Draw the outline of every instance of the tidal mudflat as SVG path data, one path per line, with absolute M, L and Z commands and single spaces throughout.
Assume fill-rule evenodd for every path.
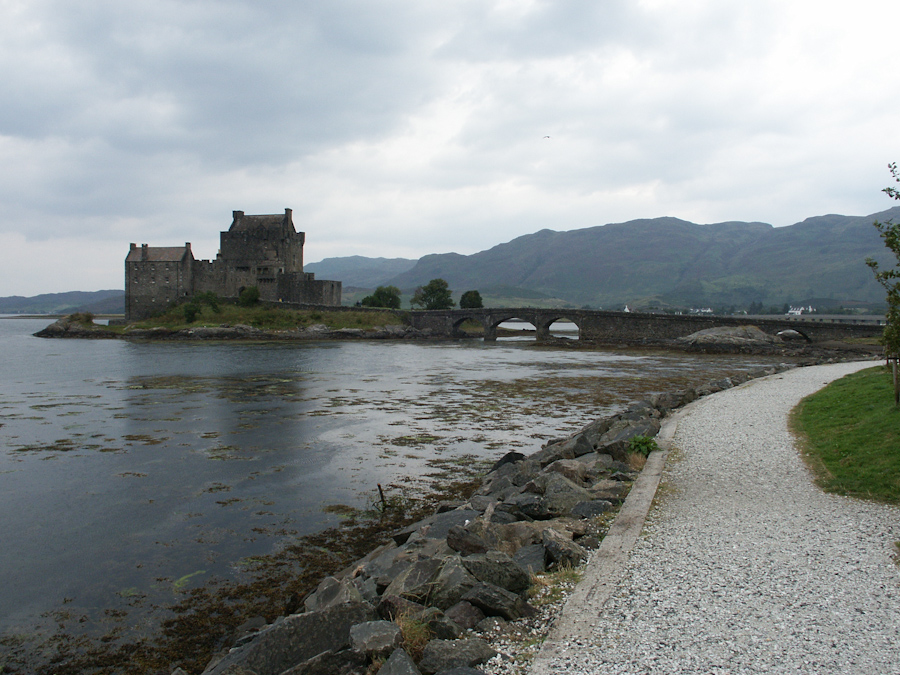
M 315 541 L 320 532 L 350 521 L 367 526 L 358 515 L 379 505 L 378 484 L 396 501 L 470 476 L 509 450 L 533 451 L 546 442 L 645 395 L 704 382 L 773 361 L 769 358 L 630 351 L 579 351 L 539 347 L 528 341 L 428 343 L 328 342 L 298 344 L 146 343 L 115 341 L 43 340 L 31 337 L 47 320 L 0 320 L 3 377 L 0 386 L 0 574 L 9 581 L 0 591 L 0 632 L 11 659 L 45 658 L 65 644 L 76 652 L 105 634 L 109 644 L 155 639 L 171 620 L 194 615 L 226 585 L 250 582 L 250 593 L 283 581 L 291 569 L 310 564 L 310 550 L 327 563 L 335 537 Z M 305 561 L 283 564 L 299 540 L 303 542 Z M 211 609 L 224 614 L 240 604 L 237 599 Z M 248 617 L 221 617 L 233 626 Z M 283 604 L 293 601 L 285 590 Z

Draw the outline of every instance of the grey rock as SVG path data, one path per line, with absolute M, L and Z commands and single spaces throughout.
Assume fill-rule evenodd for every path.
M 458 526 L 464 526 L 480 516 L 480 512 L 470 509 L 459 509 L 432 516 L 426 526 L 419 529 L 416 534 L 427 539 L 445 540 L 451 527 Z
M 363 654 L 348 649 L 337 652 L 324 652 L 300 663 L 284 671 L 281 675 L 366 675 L 367 661 Z
M 425 558 L 414 563 L 398 575 L 385 589 L 384 595 L 396 595 L 409 600 L 422 601 L 428 596 L 432 588 L 432 584 L 442 565 L 442 560 L 435 558 Z
M 575 505 L 571 511 L 572 516 L 580 518 L 592 518 L 600 515 L 612 509 L 612 502 L 601 499 L 593 499 L 593 500 L 581 502 Z
M 279 675 L 295 665 L 328 651 L 337 652 L 349 647 L 350 626 L 375 619 L 374 608 L 367 603 L 349 603 L 318 611 L 284 617 L 260 632 L 254 640 L 229 652 L 222 660 L 204 671 L 204 675 L 236 675 L 250 670 L 257 675 Z
M 568 539 L 555 530 L 547 529 L 542 532 L 543 538 L 543 545 L 546 551 L 548 559 L 554 564 L 558 566 L 576 566 L 587 560 L 587 551 L 579 545 L 570 539 Z
M 444 613 L 435 607 L 427 607 L 416 619 L 425 624 L 431 632 L 434 638 L 447 640 L 459 638 L 463 631 L 461 627 Z
M 546 571 L 545 556 L 545 550 L 542 544 L 531 544 L 522 547 L 517 550 L 513 556 L 513 560 L 524 570 L 530 574 L 536 574 Z
M 555 461 L 546 467 L 546 471 L 559 473 L 572 482 L 577 484 L 581 484 L 589 480 L 590 467 L 579 459 L 570 460 L 564 459 Z M 583 457 L 588 457 L 596 453 L 584 454 Z
M 416 666 L 414 662 L 408 654 L 402 649 L 396 649 L 378 671 L 378 675 L 422 675 L 420 670 Z
M 508 626 L 508 622 L 501 618 L 496 616 L 490 616 L 479 622 L 474 629 L 484 634 L 497 633 L 501 632 Z
M 488 551 L 487 553 L 473 555 L 462 559 L 462 563 L 471 575 L 479 581 L 490 583 L 505 589 L 513 593 L 520 593 L 526 590 L 531 584 L 529 575 L 508 555 L 499 551 Z
M 350 629 L 350 648 L 369 657 L 385 657 L 401 645 L 402 639 L 400 627 L 394 622 L 380 620 L 366 622 L 355 625 Z
M 486 662 L 497 654 L 486 641 L 479 638 L 469 638 L 457 640 L 433 640 L 426 645 L 422 659 L 418 665 L 423 674 L 428 675 L 459 667 L 472 667 Z
M 492 472 L 507 464 L 513 464 L 525 459 L 525 455 L 518 452 L 512 451 L 507 453 L 494 464 L 490 470 Z
M 392 621 L 404 616 L 416 616 L 426 609 L 425 605 L 402 598 L 398 596 L 386 594 L 382 596 L 377 608 L 378 616 L 388 621 Z
M 433 588 L 430 598 L 432 604 L 441 609 L 446 609 L 454 605 L 473 587 L 477 584 L 478 580 L 467 570 L 458 557 L 453 557 L 445 561 L 433 583 Z
M 447 543 L 450 548 L 463 554 L 468 555 L 474 553 L 482 553 L 488 550 L 488 544 L 477 534 L 461 526 L 455 526 L 449 529 L 447 537 Z
M 568 515 L 577 503 L 592 500 L 592 495 L 588 490 L 574 483 L 562 475 L 554 473 L 546 474 L 547 478 L 543 495 L 543 505 L 547 512 L 553 517 Z
M 553 516 L 546 507 L 541 496 L 537 494 L 527 492 L 514 496 L 504 502 L 528 518 L 537 520 L 548 519 Z
M 480 582 L 462 598 L 480 609 L 488 616 L 500 616 L 509 620 L 514 620 L 523 616 L 532 616 L 536 611 L 519 596 L 492 584 Z
M 460 601 L 445 611 L 445 615 L 451 620 L 463 629 L 467 630 L 475 627 L 481 620 L 485 618 L 485 614 L 479 609 L 467 601 Z
M 315 592 L 304 600 L 304 606 L 307 612 L 321 610 L 333 606 L 353 602 L 362 602 L 363 598 L 360 592 L 350 580 L 339 581 L 332 577 L 327 577 L 320 582 Z
M 353 578 L 352 580 L 353 585 L 359 593 L 363 600 L 371 604 L 376 605 L 379 598 L 376 580 L 371 578 L 365 579 L 361 577 Z
M 447 670 L 443 670 L 435 675 L 484 675 L 484 671 L 479 669 L 467 667 L 458 667 Z

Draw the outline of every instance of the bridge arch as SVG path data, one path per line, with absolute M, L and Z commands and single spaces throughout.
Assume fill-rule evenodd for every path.
M 554 323 L 563 320 L 567 321 L 575 325 L 577 329 L 577 339 L 581 338 L 581 323 L 576 314 L 561 312 L 557 316 L 556 314 L 542 315 L 536 318 L 537 322 L 536 327 L 538 339 L 547 339 L 551 337 L 551 329 Z

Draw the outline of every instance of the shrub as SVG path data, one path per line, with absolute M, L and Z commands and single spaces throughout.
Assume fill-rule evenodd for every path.
M 658 445 L 654 439 L 646 436 L 639 435 L 631 438 L 629 442 L 628 449 L 629 452 L 647 457 L 651 452 L 659 449 Z
M 241 291 L 239 297 L 239 303 L 241 306 L 248 307 L 256 305 L 259 302 L 260 294 L 258 287 L 254 286 L 250 286 Z
M 197 315 L 200 313 L 200 309 L 199 305 L 194 302 L 190 302 L 183 306 L 183 310 L 185 321 L 188 323 L 193 323 L 196 319 Z
M 397 309 L 401 308 L 401 293 L 400 289 L 394 286 L 378 286 L 372 295 L 367 296 L 362 299 L 360 304 L 364 306 Z

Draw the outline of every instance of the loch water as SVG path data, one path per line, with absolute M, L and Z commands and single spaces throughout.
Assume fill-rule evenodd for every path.
M 334 505 L 361 507 L 371 504 L 377 484 L 390 485 L 426 473 L 435 461 L 494 460 L 510 450 L 533 452 L 547 439 L 560 437 L 647 394 L 695 385 L 774 361 L 768 357 L 691 355 L 682 353 L 615 350 L 590 351 L 537 346 L 528 340 L 439 342 L 365 341 L 266 343 L 38 339 L 32 336 L 48 319 L 0 319 L 0 543 L 0 636 L 53 631 L 52 612 L 59 609 L 94 618 L 139 596 L 162 602 L 216 577 L 238 578 L 244 560 L 276 550 L 291 538 L 336 524 Z

